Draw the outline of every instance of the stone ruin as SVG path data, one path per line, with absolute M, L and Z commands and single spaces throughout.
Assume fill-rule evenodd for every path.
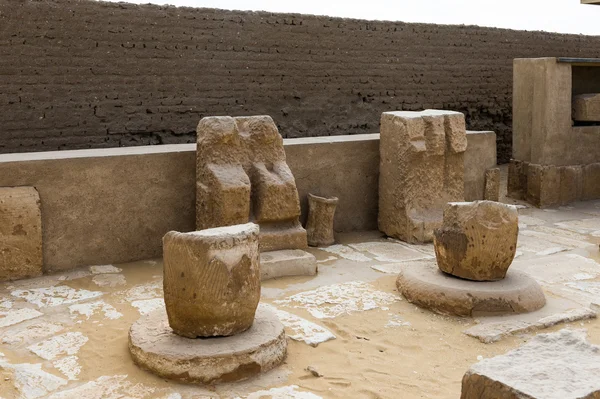
M 464 115 L 458 112 L 433 110 L 427 110 L 420 112 L 397 111 L 383 113 L 381 119 L 380 149 L 379 204 L 379 230 L 387 235 L 410 243 L 429 242 L 433 241 L 433 231 L 442 224 L 442 211 L 445 204 L 452 201 L 464 201 L 464 153 L 467 147 L 467 142 Z
M 197 185 L 196 226 L 198 230 L 254 222 L 260 226 L 260 252 L 284 249 L 302 249 L 307 247 L 307 236 L 299 221 L 300 213 L 300 206 L 298 193 L 293 175 L 287 164 L 281 135 L 270 116 L 234 117 L 224 116 L 222 117 L 205 117 L 199 123 L 197 129 L 197 166 L 196 173 Z
M 306 226 L 308 242 L 309 246 L 328 246 L 335 243 L 334 230 L 334 219 L 335 211 L 338 201 L 338 197 L 331 197 L 327 198 L 318 196 L 308 193 L 308 203 L 309 207 L 307 223 Z
M 442 226 L 434 232 L 434 245 L 437 263 L 424 265 L 418 264 L 407 265 L 398 276 L 397 285 L 400 292 L 411 302 L 439 313 L 463 316 L 473 316 L 479 314 L 506 314 L 531 312 L 542 308 L 546 302 L 542 289 L 534 279 L 523 273 L 515 271 L 506 273 L 515 256 L 518 233 L 518 213 L 514 206 L 488 201 L 474 201 L 476 202 L 448 203 L 444 210 Z
M 256 224 L 250 223 L 186 233 L 170 232 L 164 236 L 164 296 L 166 308 L 157 310 L 141 318 L 131 327 L 129 335 L 129 348 L 135 364 L 162 377 L 192 383 L 209 384 L 242 380 L 274 368 L 284 361 L 287 351 L 287 342 L 283 326 L 276 315 L 265 307 L 258 306 L 260 298 L 259 229 Z

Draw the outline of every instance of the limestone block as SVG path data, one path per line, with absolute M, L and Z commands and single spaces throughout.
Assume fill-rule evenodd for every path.
M 42 241 L 42 228 L 40 202 L 39 194 L 34 187 L 2 187 L 0 191 L 0 281 L 32 277 L 41 275 L 43 270 Z
M 514 206 L 490 201 L 478 201 L 474 202 L 449 203 L 444 210 L 443 226 L 435 231 L 434 245 L 438 267 L 443 271 L 452 275 L 466 279 L 480 281 L 493 281 L 503 279 L 515 255 L 517 243 L 518 227 L 518 212 Z
M 583 168 L 580 166 L 565 166 L 560 168 L 560 203 L 563 205 L 580 200 L 581 200 L 583 193 Z
M 560 177 L 561 175 L 559 167 L 551 165 L 545 165 L 529 164 L 527 168 L 527 201 L 532 204 L 541 208 L 560 205 Z
M 248 224 L 209 229 L 188 233 L 168 232 L 163 239 L 164 277 L 164 297 L 170 326 L 176 334 L 189 338 L 233 335 L 246 330 L 252 325 L 261 290 L 258 242 L 259 227 L 255 224 Z
M 581 121 L 600 122 L 600 93 L 593 93 L 587 94 L 574 95 L 572 100 L 573 104 L 572 116 L 574 120 Z
M 508 172 L 507 195 L 512 198 L 517 199 L 525 199 L 527 191 L 528 163 L 519 160 L 511 159 L 509 166 Z
M 306 227 L 308 244 L 311 246 L 327 246 L 335 243 L 334 232 L 334 220 L 335 210 L 338 203 L 338 198 L 334 197 L 327 198 L 314 195 L 309 193 L 308 198 L 309 207 L 308 218 Z
M 493 168 L 487 170 L 485 174 L 485 186 L 484 199 L 491 201 L 499 201 L 500 191 L 500 168 Z
M 594 164 L 585 165 L 583 168 L 583 188 L 582 199 L 587 200 L 600 199 L 600 163 L 592 163 Z
M 485 183 L 485 173 L 488 169 L 497 167 L 496 144 L 496 134 L 491 131 L 468 131 L 467 129 L 466 134 L 468 145 L 464 155 L 464 161 L 465 201 L 472 201 L 484 199 Z
M 261 252 L 260 257 L 261 281 L 276 278 L 292 276 L 312 276 L 317 274 L 318 268 L 315 256 L 305 251 L 296 249 L 294 250 L 284 250 L 265 252 Z
M 382 114 L 381 123 L 380 146 L 379 213 L 378 221 L 379 229 L 389 236 L 409 242 L 429 242 L 433 240 L 433 230 L 441 225 L 443 207 L 446 202 L 464 200 L 464 154 L 466 147 L 466 134 L 463 114 L 449 111 L 426 110 L 421 112 L 386 112 Z
M 531 339 L 528 343 L 503 355 L 483 360 L 471 367 L 463 377 L 461 399 L 522 399 L 526 398 L 537 399 L 547 398 L 574 399 L 590 399 L 600 397 L 600 381 L 598 374 L 600 367 L 600 347 L 587 342 L 584 330 L 569 330 L 565 329 L 555 333 L 540 334 Z
M 286 162 L 286 157 L 283 147 L 283 140 L 270 116 L 235 117 L 224 117 L 206 117 L 199 122 L 197 130 L 197 166 L 196 225 L 198 230 L 246 223 L 252 220 L 260 225 L 260 251 L 303 248 L 307 248 L 306 233 L 299 222 L 300 212 L 300 203 L 294 177 Z

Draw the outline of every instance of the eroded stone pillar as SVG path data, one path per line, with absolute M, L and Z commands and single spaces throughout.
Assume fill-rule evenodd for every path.
M 464 154 L 467 144 L 464 115 L 459 112 L 430 110 L 419 112 L 386 112 L 382 114 L 380 144 L 379 213 L 378 222 L 380 230 L 389 236 L 409 242 L 429 242 L 433 240 L 433 230 L 442 224 L 442 211 L 445 204 L 452 201 L 464 201 Z
M 251 221 L 260 224 L 260 251 L 307 248 L 306 232 L 299 223 L 300 207 L 298 193 L 293 175 L 287 164 L 282 139 L 273 120 L 268 116 L 235 117 L 206 117 L 201 120 L 197 129 L 197 229 L 202 229 L 244 223 Z
M 314 195 L 309 193 L 308 198 L 309 209 L 306 227 L 308 242 L 309 246 L 325 246 L 335 244 L 334 231 L 334 216 L 338 201 L 338 197 L 331 197 L 327 198 Z
M 39 194 L 34 187 L 1 187 L 0 192 L 0 281 L 34 277 L 42 274 L 43 268 L 42 241 L 42 226 Z
M 164 275 L 164 297 L 170 326 L 176 334 L 189 338 L 233 335 L 244 331 L 252 326 L 261 291 L 258 240 L 259 228 L 255 223 L 209 229 L 188 233 L 168 232 L 163 239 Z
M 435 231 L 434 245 L 438 267 L 443 271 L 449 274 L 466 279 L 480 281 L 489 281 L 500 280 L 504 278 L 514 258 L 516 251 L 518 231 L 518 212 L 514 206 L 490 201 L 477 201 L 473 202 L 449 203 L 444 210 L 443 226 Z
M 485 181 L 484 200 L 495 201 L 499 201 L 500 193 L 500 168 L 492 168 L 485 171 Z

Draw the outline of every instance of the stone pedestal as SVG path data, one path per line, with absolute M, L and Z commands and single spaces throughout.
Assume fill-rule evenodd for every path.
M 516 252 L 518 231 L 518 212 L 514 206 L 490 201 L 477 201 L 473 202 L 450 203 L 444 208 L 443 226 L 435 231 L 434 247 L 438 266 L 444 272 L 461 278 L 478 281 L 493 281 L 503 279 L 514 258 Z
M 331 245 L 335 243 L 334 232 L 334 220 L 335 210 L 338 203 L 338 198 L 334 197 L 327 198 L 314 195 L 309 193 L 308 198 L 309 209 L 307 222 L 306 226 L 308 245 L 317 247 Z
M 217 228 L 188 233 L 168 232 L 163 239 L 164 275 L 164 297 L 170 326 L 175 333 L 187 338 L 221 336 L 228 336 L 245 331 L 252 325 L 260 296 L 260 272 L 258 242 L 259 227 L 252 223 L 248 224 Z
M 442 224 L 442 210 L 447 201 L 464 201 L 464 154 L 467 144 L 464 115 L 459 112 L 428 110 L 422 112 L 386 112 L 382 114 L 380 142 L 379 215 L 378 219 L 379 229 L 387 235 L 411 243 L 433 241 L 433 230 Z
M 162 377 L 188 383 L 216 384 L 243 380 L 269 370 L 279 365 L 285 360 L 287 352 L 287 343 L 284 328 L 276 315 L 265 307 L 259 306 L 256 312 L 256 317 L 253 324 L 248 330 L 233 336 L 210 339 L 188 339 L 175 334 L 170 327 L 165 310 L 161 309 L 140 318 L 131 328 L 129 334 L 129 347 L 133 360 L 137 365 Z
M 199 123 L 197 129 L 197 166 L 196 225 L 198 230 L 244 223 L 253 221 L 260 225 L 260 251 L 270 251 L 284 249 L 301 249 L 307 247 L 306 232 L 299 223 L 300 207 L 298 193 L 293 175 L 287 164 L 282 139 L 273 120 L 268 116 L 236 117 L 204 117 Z
M 42 226 L 39 194 L 34 187 L 2 187 L 0 191 L 0 281 L 34 277 L 42 274 L 43 268 L 42 241 Z

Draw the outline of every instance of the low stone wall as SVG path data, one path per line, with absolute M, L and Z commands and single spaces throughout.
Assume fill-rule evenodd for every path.
M 84 265 L 119 263 L 162 256 L 162 236 L 170 230 L 191 231 L 195 229 L 195 144 L 190 144 L 0 155 L 0 186 L 35 186 L 41 196 L 44 268 L 45 272 L 69 269 Z M 379 134 L 288 139 L 284 143 L 288 163 L 295 177 L 300 196 L 304 221 L 306 217 L 308 192 L 323 196 L 337 196 L 340 200 L 336 211 L 335 230 L 340 231 L 377 230 L 379 159 Z M 474 176 L 483 176 L 489 162 L 482 160 L 479 165 L 470 166 L 466 184 L 470 183 Z M 470 144 L 474 135 L 468 134 L 470 151 L 481 153 L 481 145 Z M 494 139 L 487 142 L 495 144 L 495 135 L 490 132 Z M 488 152 L 495 155 L 495 147 Z

